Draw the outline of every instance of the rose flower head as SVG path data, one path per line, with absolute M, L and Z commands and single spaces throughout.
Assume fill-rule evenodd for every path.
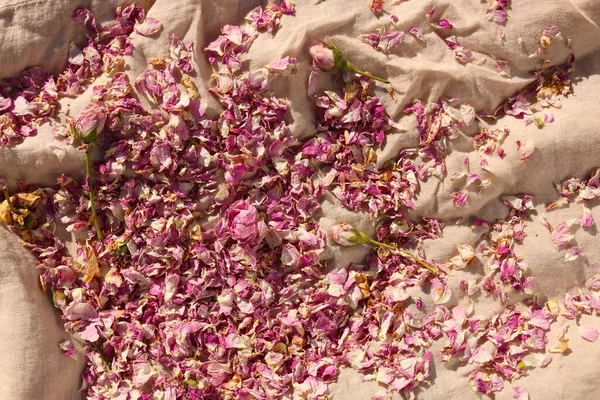
M 339 67 L 338 64 L 342 57 L 340 51 L 334 51 L 335 48 L 329 47 L 322 43 L 319 43 L 314 45 L 310 48 L 309 52 L 313 60 L 313 67 L 318 68 L 324 71 L 329 71 Z
M 242 200 L 239 200 L 231 205 L 226 214 L 226 221 L 230 231 L 231 237 L 241 243 L 250 243 L 255 241 L 259 235 L 259 218 L 257 210 L 254 206 Z
M 94 103 L 92 103 L 84 109 L 78 117 L 75 123 L 75 127 L 76 135 L 86 144 L 94 143 L 102 131 L 106 122 L 107 116 L 105 109 Z
M 332 226 L 329 231 L 329 234 L 332 240 L 337 244 L 344 247 L 348 247 L 353 246 L 359 244 L 364 244 L 369 242 L 368 238 L 349 223 L 343 222 L 342 223 L 338 223 Z

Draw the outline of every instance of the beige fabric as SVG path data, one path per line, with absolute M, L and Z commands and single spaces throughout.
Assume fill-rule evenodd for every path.
M 453 225 L 457 218 L 481 215 L 489 219 L 503 218 L 507 211 L 498 198 L 503 194 L 534 193 L 539 214 L 543 214 L 543 205 L 558 198 L 553 185 L 570 176 L 583 177 L 600 165 L 597 148 L 600 134 L 598 95 L 600 88 L 600 3 L 596 0 L 513 0 L 505 27 L 485 20 L 485 0 L 434 0 L 387 1 L 386 11 L 399 17 L 398 29 L 407 30 L 416 25 L 424 29 L 426 42 L 421 44 L 408 34 L 405 42 L 385 56 L 355 38 L 388 23 L 389 14 L 377 18 L 367 9 L 367 0 L 326 0 L 314 5 L 312 0 L 297 0 L 297 16 L 283 18 L 282 28 L 274 35 L 261 35 L 247 56 L 251 70 L 286 55 L 299 58 L 298 75 L 273 82 L 275 92 L 289 98 L 293 133 L 302 139 L 314 134 L 314 106 L 305 93 L 310 66 L 307 49 L 316 39 L 332 38 L 355 65 L 391 80 L 398 100 L 395 104 L 381 85 L 377 90 L 390 114 L 407 129 L 392 134 L 379 154 L 380 163 L 395 156 L 399 150 L 417 144 L 413 117 L 403 115 L 402 109 L 414 99 L 434 101 L 441 97 L 456 97 L 488 113 L 532 80 L 529 72 L 540 65 L 516 44 L 521 37 L 530 53 L 536 50 L 542 29 L 556 23 L 565 36 L 573 39 L 573 51 L 577 55 L 575 94 L 562 102 L 562 110 L 555 110 L 556 121 L 541 130 L 510 117 L 499 120 L 497 126 L 507 126 L 512 132 L 503 146 L 508 155 L 502 160 L 494 157 L 490 162 L 492 186 L 479 193 L 472 193 L 466 208 L 458 209 L 451 204 L 450 195 L 459 188 L 448 181 L 431 179 L 421 187 L 417 215 L 438 217 L 448 222 L 444 238 L 424 244 L 428 258 L 445 260 L 456 254 L 455 244 L 477 244 L 478 237 L 466 224 Z M 40 291 L 33 260 L 8 231 L 0 231 L 0 399 L 78 399 L 79 376 L 83 363 L 64 358 L 56 345 L 63 337 L 60 321 L 49 300 Z M 63 65 L 69 40 L 84 42 L 83 30 L 69 19 L 77 5 L 91 6 L 101 22 L 110 19 L 116 1 L 4 1 L 0 1 L 0 77 L 12 76 L 27 66 L 39 64 L 58 72 Z M 194 41 L 200 73 L 194 78 L 204 98 L 210 101 L 211 112 L 216 113 L 219 107 L 207 92 L 211 70 L 201 51 L 225 24 L 240 24 L 246 12 L 263 1 L 158 0 L 145 4 L 149 16 L 159 19 L 164 26 L 160 33 L 150 38 L 133 35 L 134 54 L 128 59 L 131 79 L 146 68 L 149 58 L 167 55 L 170 34 Z M 578 326 L 600 328 L 600 319 L 586 316 L 576 321 L 558 321 L 549 335 L 550 345 L 555 344 L 558 326 L 570 324 L 570 355 L 555 355 L 549 367 L 533 370 L 529 376 L 514 383 L 528 389 L 532 399 L 586 399 L 600 397 L 595 378 L 599 372 L 600 343 L 586 343 L 578 336 Z M 581 285 L 600 265 L 596 232 L 579 230 L 576 237 L 584 252 L 576 262 L 565 263 L 536 215 L 525 229 L 529 236 L 518 250 L 537 280 L 536 287 L 542 298 L 557 298 Z M 53 139 L 48 126 L 42 126 L 39 135 L 11 148 L 0 149 L 0 174 L 13 184 L 18 178 L 34 184 L 51 185 L 59 173 L 82 174 L 83 163 L 79 152 Z M 466 386 L 469 367 L 444 366 L 436 360 L 431 381 L 417 392 L 419 399 L 480 398 Z M 427 27 L 422 16 L 433 6 L 451 22 L 459 42 L 486 63 L 460 65 L 438 35 Z M 369 399 L 376 391 L 375 383 L 362 383 L 358 374 L 344 370 L 338 383 L 331 386 L 334 399 L 353 400 Z M 336 221 L 346 220 L 371 234 L 373 225 L 367 216 L 345 212 L 333 201 L 326 201 L 321 225 L 324 230 Z M 469 155 L 474 173 L 480 160 L 466 134 L 455 138 L 448 161 L 449 177 Z M 326 253 L 342 267 L 363 257 L 366 249 L 331 249 Z M 581 204 L 547 213 L 552 224 L 581 215 Z M 529 160 L 520 163 L 515 141 L 533 139 L 537 148 Z M 475 314 L 488 315 L 499 307 L 493 300 L 479 297 L 475 305 Z M 556 65 L 563 63 L 569 53 L 563 45 L 553 44 L 547 57 Z M 495 72 L 495 59 L 509 60 L 514 78 L 506 79 Z M 90 95 L 62 102 L 74 115 L 86 105 Z M 454 289 L 462 278 L 476 279 L 482 272 L 473 267 L 449 279 Z M 328 74 L 320 73 L 319 88 L 331 87 Z M 495 399 L 513 398 L 509 384 Z M 506 43 L 499 40 L 499 29 L 505 29 Z M 600 222 L 600 207 L 592 209 L 596 220 Z
M 59 314 L 52 304 L 50 297 L 40 290 L 38 275 L 33 257 L 21 246 L 16 237 L 3 226 L 0 229 L 0 313 L 0 398 L 24 400 L 34 399 L 65 400 L 80 398 L 78 390 L 80 386 L 79 374 L 86 362 L 81 355 L 77 361 L 65 357 L 57 344 L 66 338 L 60 322 Z

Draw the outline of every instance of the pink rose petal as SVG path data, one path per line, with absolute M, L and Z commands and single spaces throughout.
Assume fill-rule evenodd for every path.
M 149 36 L 159 31 L 162 25 L 159 21 L 153 18 L 148 17 L 140 24 L 136 24 L 135 29 L 134 27 L 135 32 L 143 36 Z
M 570 241 L 574 239 L 574 236 L 569 229 L 569 227 L 566 222 L 562 222 L 555 227 L 552 233 L 552 239 L 557 248 L 562 248 L 566 246 Z
M 582 249 L 578 246 L 576 245 L 572 247 L 565 253 L 564 260 L 567 262 L 573 261 L 577 259 L 579 257 L 581 250 Z
M 513 398 L 517 400 L 529 400 L 529 395 L 527 391 L 527 390 L 520 386 L 516 386 L 514 387 L 513 388 Z
M 592 342 L 596 341 L 599 335 L 599 333 L 597 329 L 593 328 L 585 328 L 580 330 L 580 333 L 581 337 L 588 341 Z

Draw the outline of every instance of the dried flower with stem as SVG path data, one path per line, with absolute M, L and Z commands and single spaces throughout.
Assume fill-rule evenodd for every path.
M 360 231 L 350 224 L 345 222 L 344 222 L 333 225 L 328 232 L 332 240 L 337 244 L 344 247 L 348 247 L 361 244 L 368 244 L 387 249 L 404 257 L 411 259 L 421 266 L 427 269 L 436 275 L 439 275 L 439 269 L 413 255 L 411 253 L 392 245 L 377 241 Z
M 95 206 L 94 190 L 91 178 L 91 153 L 94 145 L 100 136 L 105 124 L 107 116 L 105 110 L 93 102 L 79 116 L 75 124 L 75 134 L 83 143 L 82 147 L 85 151 L 86 182 L 88 187 L 92 217 L 98 240 L 102 241 L 102 235 Z
M 312 46 L 309 51 L 313 61 L 313 66 L 324 71 L 329 71 L 337 69 L 358 74 L 380 82 L 389 84 L 390 82 L 385 79 L 377 77 L 367 72 L 360 70 L 355 67 L 343 56 L 341 51 L 332 41 L 326 42 L 321 41 L 321 42 Z

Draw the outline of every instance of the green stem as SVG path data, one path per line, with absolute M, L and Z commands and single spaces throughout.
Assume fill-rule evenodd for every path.
M 355 70 L 354 72 L 367 77 L 374 80 L 384 83 L 388 84 L 391 82 L 382 78 L 377 77 L 369 73 L 358 70 Z
M 94 348 L 98 353 L 103 363 L 108 371 L 110 371 L 112 370 L 103 352 L 98 344 L 99 343 L 92 343 L 92 344 Z
M 400 251 L 396 247 L 386 244 L 382 242 L 377 241 L 370 238 L 369 237 L 369 242 L 374 245 L 392 250 L 396 250 Z
M 413 260 L 421 266 L 429 270 L 436 275 L 439 275 L 439 270 L 435 267 L 425 262 L 406 251 L 398 248 L 369 238 L 369 242 L 374 245 L 392 250 L 405 257 Z
M 4 188 L 4 192 L 5 198 L 8 204 L 10 211 L 18 215 L 19 214 L 20 214 L 19 212 L 14 206 L 11 201 L 9 193 L 7 188 Z
M 382 78 L 377 77 L 369 73 L 360 70 L 354 67 L 351 63 L 347 61 L 343 61 L 341 66 L 341 70 L 342 69 L 349 72 L 353 72 L 364 76 L 374 80 L 388 84 L 390 83 L 389 81 Z
M 86 174 L 89 192 L 90 202 L 92 215 L 98 240 L 102 241 L 102 237 L 101 230 L 99 224 L 95 207 L 95 202 L 93 186 L 91 180 L 91 168 L 90 155 L 92 147 L 93 146 L 89 145 L 85 153 L 85 160 Z
M 414 261 L 416 262 L 423 267 L 429 270 L 435 275 L 439 275 L 439 271 L 438 268 L 431 265 L 425 262 L 420 259 L 413 256 Z

